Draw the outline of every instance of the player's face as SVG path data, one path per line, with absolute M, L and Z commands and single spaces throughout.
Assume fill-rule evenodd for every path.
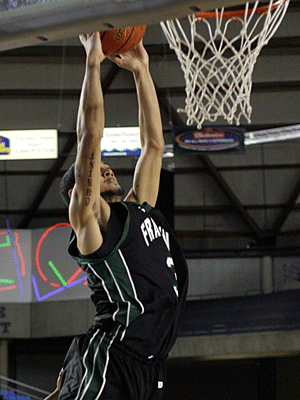
M 100 167 L 101 175 L 100 189 L 101 195 L 102 197 L 110 199 L 111 197 L 118 196 L 122 196 L 123 192 L 123 190 L 119 184 L 114 174 L 109 165 L 102 162 L 101 163 Z

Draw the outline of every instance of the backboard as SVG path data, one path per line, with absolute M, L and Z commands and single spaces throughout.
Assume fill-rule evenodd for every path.
M 245 0 L 120 0 L 3 0 L 0 5 L 0 51 L 38 44 L 44 42 L 75 37 L 82 33 L 105 30 L 123 26 L 127 26 L 144 24 L 148 25 L 158 23 L 164 20 L 184 17 L 197 11 L 204 11 L 223 6 L 229 6 L 246 3 Z

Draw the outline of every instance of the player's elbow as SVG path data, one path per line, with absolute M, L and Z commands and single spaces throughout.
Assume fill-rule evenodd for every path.
M 158 155 L 162 155 L 163 154 L 165 145 L 163 137 L 159 138 L 151 138 L 146 141 L 144 145 L 145 148 L 152 152 L 156 152 Z
M 83 110 L 78 116 L 77 127 L 77 131 L 80 137 L 85 135 L 87 136 L 91 135 L 96 136 L 103 136 L 104 125 L 105 121 L 103 114 L 99 111 L 102 107 L 91 107 Z
M 103 136 L 103 130 L 100 129 L 96 127 L 85 127 L 85 129 L 77 131 L 77 137 L 78 141 L 77 146 L 77 150 L 78 152 L 83 151 L 90 149 L 91 150 L 100 146 L 101 140 Z
M 161 144 L 150 142 L 152 143 L 147 143 L 147 144 L 142 150 L 144 154 L 148 154 L 154 160 L 160 160 L 163 158 L 164 146 L 160 145 Z

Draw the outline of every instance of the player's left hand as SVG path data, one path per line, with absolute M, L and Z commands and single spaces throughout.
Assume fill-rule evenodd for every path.
M 149 65 L 149 58 L 148 54 L 143 45 L 143 44 L 142 40 L 136 47 L 129 51 L 125 53 L 118 56 L 107 56 L 111 61 L 115 62 L 118 66 L 122 68 L 127 69 L 133 72 L 137 72 L 140 68 L 148 67 Z

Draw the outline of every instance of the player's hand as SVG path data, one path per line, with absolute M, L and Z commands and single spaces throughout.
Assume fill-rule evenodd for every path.
M 125 53 L 118 56 L 107 56 L 111 61 L 115 62 L 118 66 L 122 68 L 127 69 L 135 73 L 136 71 L 137 73 L 140 68 L 148 67 L 149 65 L 149 58 L 148 54 L 143 45 L 143 44 L 142 40 L 136 47 L 129 51 Z
M 90 65 L 92 65 L 96 63 L 100 63 L 105 59 L 105 55 L 103 54 L 101 42 L 100 38 L 100 34 L 99 32 L 95 32 L 91 34 L 88 34 L 80 35 L 79 38 L 85 49 L 87 57 L 87 60 Z
M 57 390 L 60 391 L 61 387 L 62 376 L 63 370 L 64 369 L 61 369 L 57 380 Z

